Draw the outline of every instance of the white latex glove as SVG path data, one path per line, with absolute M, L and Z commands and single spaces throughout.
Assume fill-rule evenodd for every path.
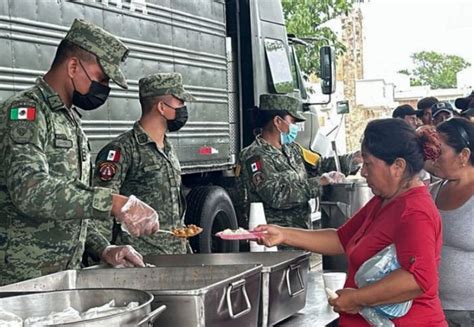
M 104 261 L 113 266 L 117 268 L 128 267 L 145 267 L 142 255 L 139 253 L 130 245 L 122 246 L 108 245 L 104 250 L 101 256 Z
M 158 213 L 151 207 L 134 196 L 132 194 L 128 199 L 128 200 L 121 209 L 120 213 L 115 217 L 117 221 L 121 223 L 124 230 L 133 236 L 138 237 L 142 235 L 153 235 L 159 228 Z
M 330 184 L 343 183 L 345 180 L 345 175 L 342 173 L 335 171 L 330 171 L 332 172 L 322 174 L 320 180 L 321 185 L 326 185 Z

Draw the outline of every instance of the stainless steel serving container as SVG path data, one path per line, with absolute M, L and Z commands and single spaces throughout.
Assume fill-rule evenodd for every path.
M 48 291 L 66 289 L 95 288 L 128 288 L 148 291 L 154 295 L 152 309 L 157 308 L 162 305 L 166 305 L 167 309 L 156 319 L 155 325 L 162 326 L 195 326 L 199 327 L 218 326 L 257 326 L 261 281 L 261 265 L 249 264 L 236 266 L 228 265 L 175 267 L 104 269 L 76 270 L 65 271 L 18 283 L 0 287 L 0 297 L 2 292 L 23 291 Z
M 23 319 L 34 317 L 42 317 L 47 316 L 53 312 L 60 312 L 69 307 L 71 307 L 80 312 L 84 312 L 91 308 L 101 306 L 114 299 L 117 306 L 125 306 L 132 302 L 138 302 L 139 306 L 121 313 L 113 314 L 97 318 L 68 323 L 63 323 L 60 325 L 71 326 L 135 326 L 146 325 L 150 322 L 166 308 L 165 305 L 150 313 L 151 304 L 154 296 L 147 292 L 129 289 L 81 289 L 77 290 L 54 291 L 0 298 L 0 308 L 16 315 Z
M 333 184 L 324 186 L 321 198 L 321 228 L 337 228 L 342 225 L 373 197 L 373 193 L 367 184 L 365 178 L 352 178 L 343 183 Z M 323 268 L 326 270 L 341 271 L 347 271 L 347 261 L 344 255 L 338 256 L 323 256 Z
M 159 267 L 170 266 L 226 265 L 257 264 L 262 264 L 262 286 L 261 293 L 259 325 L 263 327 L 275 324 L 289 317 L 305 307 L 306 301 L 306 293 L 308 280 L 309 262 L 310 253 L 299 251 L 286 251 L 284 252 L 265 252 L 204 254 L 186 255 L 163 255 L 147 256 L 144 258 L 145 262 L 153 264 Z
M 373 196 L 372 192 L 364 178 L 352 178 L 343 183 L 331 184 L 324 186 L 321 198 L 321 204 L 323 211 L 326 206 L 334 206 L 338 208 L 346 220 L 351 217 L 354 213 L 368 202 Z

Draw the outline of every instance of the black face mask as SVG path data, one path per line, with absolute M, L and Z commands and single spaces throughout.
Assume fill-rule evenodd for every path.
M 188 115 L 187 108 L 188 107 L 184 106 L 176 108 L 172 107 L 167 104 L 166 105 L 168 106 L 174 109 L 175 109 L 175 119 L 167 121 L 167 126 L 169 131 L 172 132 L 180 130 L 186 123 L 188 119 Z
M 72 99 L 72 103 L 76 106 L 84 110 L 93 110 L 99 107 L 104 104 L 107 99 L 111 89 L 107 86 L 92 80 L 89 76 L 87 72 L 81 62 L 79 61 L 80 64 L 89 79 L 91 83 L 89 90 L 86 94 L 82 94 L 77 91 L 73 81 L 74 90 Z

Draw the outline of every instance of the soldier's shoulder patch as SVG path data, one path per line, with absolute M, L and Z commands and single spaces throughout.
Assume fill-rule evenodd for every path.
M 254 174 L 262 170 L 264 165 L 262 158 L 259 156 L 254 156 L 250 158 L 246 161 L 247 170 L 248 169 L 250 174 Z
M 252 175 L 252 183 L 256 186 L 258 187 L 265 179 L 265 177 L 264 173 L 260 172 L 258 172 Z
M 5 103 L 4 116 L 7 121 L 10 136 L 13 141 L 17 143 L 28 143 L 32 141 L 37 134 L 35 125 L 38 118 L 38 109 L 39 103 L 32 99 L 21 94 L 14 99 Z
M 28 143 L 33 142 L 34 139 L 38 134 L 35 126 L 33 126 L 38 117 L 38 108 L 41 104 L 29 95 L 27 91 L 22 91 L 20 93 L 10 97 L 0 104 L 0 111 L 2 114 L 3 123 L 7 128 L 6 133 L 14 143 Z M 15 126 L 14 130 L 11 129 Z
M 112 149 L 108 151 L 106 160 L 109 161 L 113 162 L 117 162 L 120 161 L 121 154 L 121 150 L 119 149 Z
M 119 162 L 122 156 L 122 150 L 120 146 L 114 144 L 110 144 L 110 145 L 102 149 L 99 154 L 97 159 L 100 161 Z
M 109 181 L 113 179 L 116 174 L 118 169 L 116 164 L 114 162 L 104 161 L 99 164 L 98 168 L 99 178 L 103 181 Z
M 9 112 L 9 120 L 12 121 L 35 121 L 37 112 L 36 110 L 36 106 L 34 103 L 28 102 L 24 102 L 26 103 L 18 102 L 20 103 L 15 103 L 10 107 Z
M 27 143 L 33 138 L 35 134 L 35 130 L 31 127 L 31 122 L 25 121 L 18 121 L 10 127 L 10 131 L 9 129 L 11 139 L 15 142 L 18 143 L 22 144 Z
M 250 157 L 245 163 L 248 174 L 250 177 L 252 184 L 257 187 L 263 182 L 266 178 L 265 174 L 263 170 L 264 164 L 262 157 L 258 155 L 253 155 L 255 156 Z

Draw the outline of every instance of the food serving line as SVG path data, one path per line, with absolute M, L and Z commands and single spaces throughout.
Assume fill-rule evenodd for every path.
M 115 298 L 117 305 L 125 306 L 132 301 L 139 302 L 138 306 L 128 311 L 68 324 L 76 326 L 104 325 L 125 326 L 137 325 L 174 326 L 271 326 L 277 324 L 284 326 L 323 326 L 337 317 L 327 303 L 320 272 L 309 272 L 309 253 L 300 251 L 284 252 L 177 255 L 162 255 L 145 257 L 145 261 L 157 267 L 142 268 L 69 270 L 5 286 L 0 288 L 0 309 L 14 313 L 24 319 L 34 316 L 44 315 L 70 307 L 80 310 L 102 305 Z
M 212 326 L 310 326 L 326 326 L 338 317 L 327 303 L 321 272 L 309 270 L 310 253 L 300 251 L 266 252 L 145 256 L 145 262 L 156 267 L 112 269 L 101 268 L 65 271 L 5 286 L 0 288 L 0 317 L 4 309 L 24 319 L 34 316 L 47 316 L 53 311 L 59 311 L 72 307 L 82 312 L 93 307 L 101 306 L 114 298 L 117 306 L 126 307 L 132 302 L 139 302 L 136 306 L 124 312 L 68 324 L 68 326 L 134 326 L 138 325 L 207 327 Z M 373 196 L 364 180 L 353 180 L 324 187 L 321 206 L 323 227 L 337 228 Z M 346 266 L 343 258 L 322 258 L 325 269 L 344 271 Z M 194 228 L 192 234 L 200 232 Z M 20 293 L 34 293 L 24 295 Z

